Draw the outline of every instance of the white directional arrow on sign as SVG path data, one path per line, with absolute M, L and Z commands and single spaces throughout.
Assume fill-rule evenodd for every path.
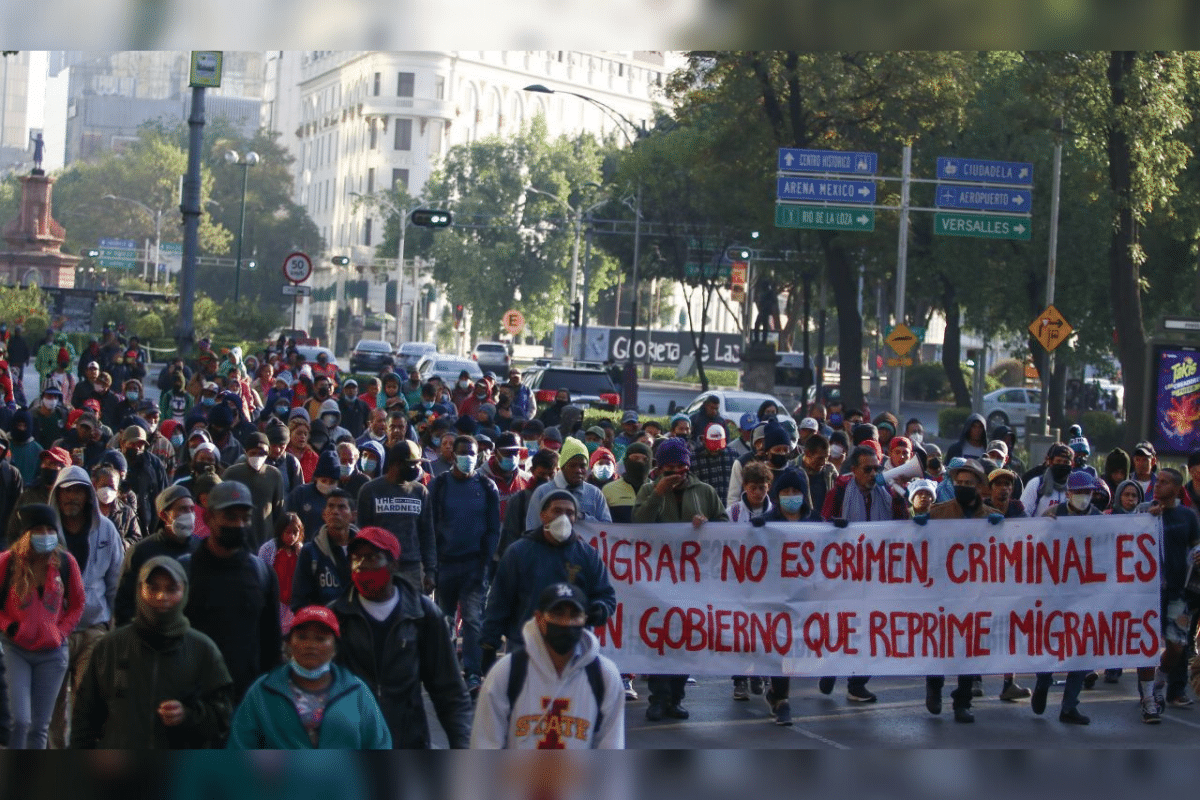
M 871 192 L 866 186 L 859 188 L 858 193 L 863 196 L 868 196 Z
M 784 157 L 784 160 L 789 167 L 793 164 L 794 158 L 791 153 L 787 153 Z
M 1019 234 L 1024 234 L 1026 229 L 1024 225 L 1018 224 L 1019 225 L 1014 225 L 1013 230 Z
M 1016 195 L 1018 196 L 1013 197 L 1012 202 L 1014 205 L 1021 206 L 1023 203 L 1023 199 L 1020 195 Z
M 1024 178 L 1028 178 L 1030 174 L 1029 168 L 1022 168 L 1019 172 L 1019 177 Z
M 855 220 L 861 225 L 865 225 L 872 220 L 865 215 L 861 215 Z

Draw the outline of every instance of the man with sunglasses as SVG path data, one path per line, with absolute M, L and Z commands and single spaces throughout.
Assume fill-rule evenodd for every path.
M 825 518 L 839 528 L 845 529 L 850 523 L 872 521 L 905 520 L 910 518 L 909 508 L 905 500 L 890 487 L 883 475 L 876 449 L 859 444 L 851 450 L 846 461 L 850 468 L 849 480 L 839 479 L 831 497 L 827 497 L 824 510 Z M 847 698 L 854 702 L 873 703 L 878 697 L 865 687 L 871 676 L 851 676 L 847 683 Z M 822 694 L 831 694 L 837 678 L 831 676 L 821 677 L 818 687 Z

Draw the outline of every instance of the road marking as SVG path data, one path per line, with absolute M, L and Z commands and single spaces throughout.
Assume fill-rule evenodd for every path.
M 1200 729 L 1200 723 L 1192 722 L 1176 717 L 1163 714 L 1161 718 L 1168 721 L 1189 726 L 1191 727 Z
M 835 749 L 844 750 L 850 750 L 852 747 L 840 743 L 793 724 L 792 729 L 797 732 L 807 737 L 825 744 Z

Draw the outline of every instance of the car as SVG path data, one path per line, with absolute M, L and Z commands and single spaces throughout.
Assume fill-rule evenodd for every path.
M 349 362 L 351 372 L 377 372 L 390 362 L 394 364 L 394 359 L 391 346 L 386 341 L 371 339 L 363 339 L 356 344 L 350 355 Z
M 778 413 L 788 414 L 788 406 L 776 397 L 768 394 L 752 392 L 728 390 L 712 390 L 697 395 L 681 412 L 691 416 L 699 411 L 705 399 L 715 394 L 719 401 L 718 414 L 727 422 L 737 425 L 741 417 L 746 413 L 756 414 L 763 403 L 769 401 L 775 403 Z
M 559 389 L 566 389 L 570 394 L 572 404 L 586 409 L 594 406 L 606 410 L 620 410 L 622 397 L 607 372 L 598 368 L 572 367 L 551 364 L 532 367 L 523 374 L 522 383 L 529 388 L 539 404 L 552 404 Z
M 272 331 L 264 342 L 269 345 L 274 345 L 281 335 L 285 340 L 293 340 L 299 345 L 304 345 L 315 346 L 319 345 L 319 340 L 309 336 L 309 332 L 305 329 L 283 328 L 279 328 Z
M 1040 415 L 1041 390 L 1036 388 L 1016 387 L 1005 387 L 993 391 L 984 395 L 982 413 L 986 421 L 986 427 L 989 432 L 1002 424 L 1013 429 L 1024 429 L 1026 417 Z
M 327 355 L 329 363 L 335 365 L 340 372 L 344 371 L 344 365 L 340 364 L 331 350 L 325 347 L 312 345 L 301 345 L 297 344 L 296 350 L 299 354 L 303 355 L 307 364 L 316 364 L 318 353 L 323 353 Z
M 482 370 L 495 372 L 498 376 L 503 375 L 507 376 L 507 372 L 511 364 L 511 356 L 509 345 L 501 342 L 488 341 L 477 343 L 470 357 L 477 362 Z
M 483 379 L 483 372 L 474 360 L 435 352 L 422 358 L 418 364 L 416 370 L 422 382 L 426 382 L 433 376 L 439 377 L 446 386 L 452 387 L 457 382 L 459 375 L 463 370 L 467 371 L 472 381 Z
M 403 342 L 396 351 L 396 367 L 410 370 L 415 369 L 424 356 L 437 352 L 437 345 L 427 342 Z

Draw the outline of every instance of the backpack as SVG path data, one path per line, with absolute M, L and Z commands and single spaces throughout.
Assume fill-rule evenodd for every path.
M 510 670 L 507 686 L 507 696 L 509 704 L 509 718 L 511 719 L 512 710 L 524 686 L 528 670 L 529 654 L 525 648 L 519 648 L 512 653 L 510 659 Z M 605 686 L 599 656 L 595 656 L 584 668 L 594 696 L 597 710 L 593 729 L 594 733 L 601 728 L 604 717 L 603 712 L 603 703 L 605 692 Z

